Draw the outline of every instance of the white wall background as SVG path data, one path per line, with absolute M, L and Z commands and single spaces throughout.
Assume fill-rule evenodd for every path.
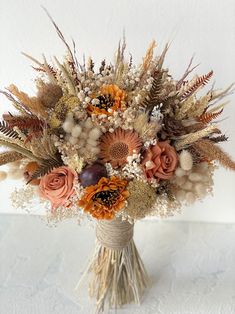
M 64 47 L 58 39 L 50 22 L 40 6 L 45 6 L 54 18 L 68 39 L 72 38 L 76 41 L 79 57 L 92 55 L 97 62 L 104 58 L 111 59 L 124 29 L 128 44 L 127 51 L 133 54 L 134 62 L 140 61 L 149 43 L 153 39 L 157 40 L 159 52 L 167 41 L 172 41 L 170 50 L 167 56 L 165 65 L 170 68 L 173 75 L 177 78 L 182 74 L 191 56 L 195 53 L 195 63 L 201 63 L 197 71 L 201 74 L 207 73 L 211 68 L 215 71 L 216 87 L 225 87 L 235 80 L 235 0 L 117 0 L 101 0 L 97 1 L 87 0 L 17 0 L 0 0 L 0 87 L 2 88 L 14 82 L 18 87 L 33 95 L 34 89 L 33 82 L 34 72 L 30 67 L 30 62 L 23 57 L 19 52 L 24 51 L 39 59 L 42 52 L 49 56 L 57 55 L 61 57 L 64 53 Z M 215 181 L 214 197 L 208 197 L 203 203 L 199 203 L 184 210 L 183 215 L 178 215 L 175 219 L 184 220 L 215 221 L 222 222 L 235 222 L 235 173 L 222 169 L 216 172 Z M 235 96 L 231 95 L 231 103 L 225 110 L 226 120 L 221 123 L 224 132 L 230 136 L 230 141 L 223 146 L 235 160 Z M 6 181 L 0 184 L 0 212 L 21 212 L 12 208 L 9 199 L 10 192 L 17 183 L 12 181 Z M 0 114 L 10 109 L 7 101 L 1 95 L 0 100 Z

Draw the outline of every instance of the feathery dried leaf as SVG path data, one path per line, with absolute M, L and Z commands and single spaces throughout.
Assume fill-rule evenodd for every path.
M 202 139 L 194 143 L 194 147 L 205 156 L 212 160 L 216 160 L 223 166 L 228 169 L 235 170 L 235 163 L 228 154 L 224 152 L 221 148 L 214 143 L 207 139 Z
M 9 122 L 4 121 L 0 121 L 0 132 L 4 134 L 6 136 L 13 139 L 18 139 L 19 137 L 18 133 L 11 128 L 8 123 Z
M 14 116 L 10 114 L 3 114 L 3 118 L 8 124 L 9 128 L 12 128 L 17 127 L 21 130 L 27 130 L 38 131 L 42 131 L 45 124 L 42 120 L 39 119 L 35 116 L 27 117 L 29 116 Z
M 206 112 L 197 118 L 198 121 L 206 124 L 217 118 L 223 111 L 223 109 L 219 110 L 221 111 L 216 112 L 212 113 L 214 112 Z
M 149 93 L 145 99 L 142 104 L 142 106 L 146 107 L 147 109 L 151 111 L 151 109 L 158 104 L 159 100 L 159 96 L 161 91 L 163 71 L 158 71 L 156 70 L 153 75 L 153 81 L 152 86 Z
M 201 87 L 206 85 L 209 81 L 213 74 L 213 72 L 212 70 L 207 74 L 197 78 L 193 85 L 189 86 L 189 88 L 182 94 L 180 99 L 181 101 L 189 97 L 193 94 Z
M 228 140 L 228 137 L 223 134 L 224 135 L 222 135 L 215 137 L 210 137 L 209 140 L 214 142 L 215 143 L 224 142 Z
M 41 177 L 49 173 L 55 168 L 57 168 L 63 165 L 63 164 L 62 160 L 53 159 L 49 159 L 47 160 L 43 160 L 43 161 L 40 165 L 38 169 L 34 172 L 30 178 L 30 179 L 27 183 L 27 184 L 31 182 L 31 181 Z

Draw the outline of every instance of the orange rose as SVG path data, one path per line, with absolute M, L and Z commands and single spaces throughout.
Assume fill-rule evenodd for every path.
M 162 141 L 153 146 L 150 146 L 145 152 L 141 163 L 143 167 L 146 174 L 147 179 L 156 178 L 159 182 L 161 179 L 166 180 L 170 179 L 173 175 L 174 171 L 176 168 L 178 161 L 178 156 L 176 151 L 167 141 Z
M 75 192 L 74 185 L 77 175 L 76 173 L 67 167 L 63 166 L 58 168 L 53 169 L 50 173 L 42 177 L 40 181 L 39 188 L 39 192 L 40 196 L 51 201 L 52 206 L 52 210 L 54 210 L 60 206 L 70 206 L 69 199 Z

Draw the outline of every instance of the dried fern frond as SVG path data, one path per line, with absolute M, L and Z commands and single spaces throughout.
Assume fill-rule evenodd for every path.
M 214 143 L 207 139 L 202 139 L 194 143 L 194 147 L 201 153 L 205 156 L 212 160 L 216 160 L 223 166 L 228 169 L 235 170 L 235 163 L 228 154 L 224 152 L 221 148 Z
M 10 127 L 8 123 L 5 121 L 0 121 L 0 132 L 6 136 L 13 139 L 18 139 L 19 137 L 18 133 Z
M 213 133 L 220 133 L 220 132 L 216 127 L 215 125 L 210 125 L 205 128 L 196 132 L 181 136 L 180 138 L 176 140 L 175 145 L 176 150 L 180 150 L 189 145 L 205 137 L 207 137 Z
M 0 166 L 13 162 L 15 162 L 15 161 L 23 159 L 23 155 L 17 152 L 13 151 L 10 151 L 6 152 L 0 153 Z
M 206 112 L 197 118 L 198 121 L 203 123 L 205 124 L 209 123 L 213 120 L 217 118 L 223 111 L 223 109 L 219 110 L 221 111 L 216 112 L 212 113 L 214 112 Z
M 27 117 L 29 116 L 14 116 L 10 114 L 3 114 L 3 119 L 7 122 L 9 127 L 12 128 L 17 127 L 21 130 L 27 130 L 38 131 L 42 131 L 45 124 L 44 122 L 35 116 Z
M 159 103 L 159 96 L 161 92 L 162 85 L 162 81 L 163 71 L 158 71 L 156 70 L 153 75 L 153 81 L 152 86 L 148 95 L 145 99 L 142 104 L 142 106 L 151 111 L 152 108 Z
M 47 160 L 43 160 L 43 161 L 40 165 L 38 169 L 34 172 L 30 178 L 30 179 L 27 183 L 27 184 L 31 182 L 33 180 L 41 177 L 49 173 L 55 168 L 57 168 L 63 165 L 63 164 L 62 160 L 53 159 L 49 159 Z
M 189 86 L 187 90 L 183 92 L 183 93 L 180 98 L 181 101 L 189 97 L 193 94 L 201 87 L 206 85 L 209 81 L 213 74 L 213 72 L 212 70 L 207 74 L 197 78 L 193 85 Z
M 42 163 L 42 159 L 37 157 L 32 154 L 32 152 L 27 149 L 20 146 L 15 143 L 10 142 L 2 138 L 0 140 L 0 145 L 4 146 L 11 149 L 12 150 L 19 153 L 20 154 L 26 157 L 39 163 L 40 164 Z
M 219 135 L 221 136 L 214 137 L 210 137 L 209 140 L 215 143 L 224 142 L 228 140 L 228 137 L 224 135 Z
M 47 113 L 45 110 L 44 106 L 40 103 L 36 97 L 30 97 L 25 93 L 19 90 L 16 86 L 12 84 L 12 85 L 9 86 L 8 89 L 13 95 L 29 109 L 29 111 L 38 116 L 41 116 L 42 118 L 46 118 L 48 114 Z

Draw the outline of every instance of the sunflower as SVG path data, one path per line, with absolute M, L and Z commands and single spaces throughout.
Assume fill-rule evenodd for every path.
M 100 140 L 100 158 L 103 163 L 109 162 L 114 168 L 121 166 L 126 163 L 127 157 L 133 155 L 134 152 L 139 153 L 141 145 L 140 139 L 138 135 L 135 131 L 128 130 L 124 130 L 119 128 L 112 133 L 108 132 L 103 135 Z
M 97 100 L 97 102 L 92 101 L 94 102 L 91 104 L 89 104 L 87 109 L 90 114 L 104 114 L 108 115 L 113 114 L 108 110 L 111 109 L 116 112 L 118 109 L 123 110 L 124 108 L 124 102 L 126 98 L 126 93 L 117 86 L 117 85 L 110 84 L 108 85 L 103 85 L 100 89 L 97 95 L 95 95 L 94 100 Z
M 130 195 L 126 188 L 128 182 L 117 177 L 113 176 L 114 177 L 108 178 L 104 177 L 100 179 L 98 183 L 95 185 L 90 186 L 85 189 L 84 194 L 78 203 L 80 207 L 84 208 L 84 211 L 89 213 L 97 219 L 105 219 L 110 220 L 114 218 L 116 212 L 117 212 L 123 208 L 125 203 L 126 198 Z

